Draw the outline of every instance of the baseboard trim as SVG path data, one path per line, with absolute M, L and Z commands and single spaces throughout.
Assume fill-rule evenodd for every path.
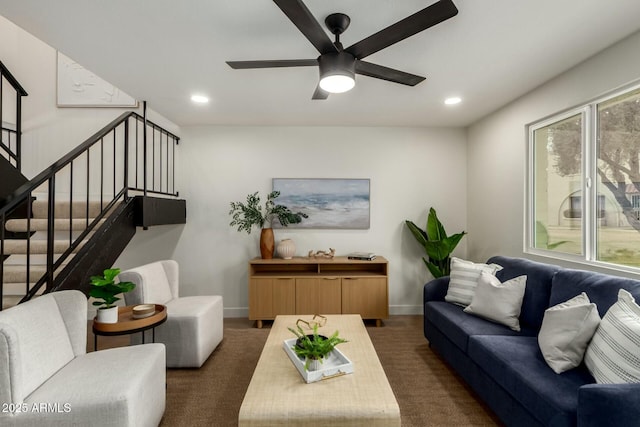
M 224 310 L 224 314 L 223 314 L 225 318 L 248 318 L 249 312 L 248 307 L 225 307 Z
M 419 315 L 423 314 L 423 307 L 420 305 L 391 305 L 389 308 L 390 315 Z

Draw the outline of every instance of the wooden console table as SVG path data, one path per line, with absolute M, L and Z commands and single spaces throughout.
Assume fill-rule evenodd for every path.
M 249 262 L 249 320 L 257 320 L 257 327 L 261 329 L 263 320 L 273 320 L 278 315 L 315 314 L 360 314 L 363 319 L 375 319 L 378 327 L 383 319 L 388 318 L 388 260 L 379 256 L 371 261 L 350 260 L 346 257 L 321 258 L 295 257 L 289 260 L 281 259 L 254 259 Z

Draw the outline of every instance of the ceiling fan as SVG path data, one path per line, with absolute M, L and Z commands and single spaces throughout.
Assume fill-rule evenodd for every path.
M 318 66 L 320 73 L 320 80 L 312 97 L 315 100 L 327 99 L 330 93 L 346 92 L 355 86 L 355 73 L 410 86 L 414 86 L 426 78 L 365 61 L 361 59 L 455 16 L 459 12 L 451 0 L 441 0 L 402 20 L 344 49 L 340 41 L 340 35 L 349 27 L 350 19 L 346 14 L 334 13 L 326 17 L 325 23 L 330 32 L 336 36 L 333 43 L 315 18 L 301 0 L 273 0 L 276 4 L 319 52 L 320 56 L 315 59 L 257 60 L 251 61 L 227 61 L 228 65 L 235 69 Z

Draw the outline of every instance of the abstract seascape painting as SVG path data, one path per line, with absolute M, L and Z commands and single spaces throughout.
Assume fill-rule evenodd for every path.
M 273 189 L 281 192 L 275 203 L 285 205 L 294 212 L 302 212 L 310 216 L 298 224 L 291 224 L 286 228 L 329 229 L 368 229 L 370 225 L 370 179 L 325 179 L 273 178 Z M 276 221 L 273 228 L 281 228 L 280 224 Z

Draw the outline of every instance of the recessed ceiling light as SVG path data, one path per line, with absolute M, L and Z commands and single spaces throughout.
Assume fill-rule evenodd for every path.
M 461 102 L 461 98 L 459 97 L 451 97 L 446 99 L 445 99 L 444 103 L 447 105 L 453 105 L 457 104 Z
M 194 103 L 203 104 L 207 103 L 209 102 L 209 98 L 205 96 L 201 95 L 193 95 L 192 94 L 191 99 Z

